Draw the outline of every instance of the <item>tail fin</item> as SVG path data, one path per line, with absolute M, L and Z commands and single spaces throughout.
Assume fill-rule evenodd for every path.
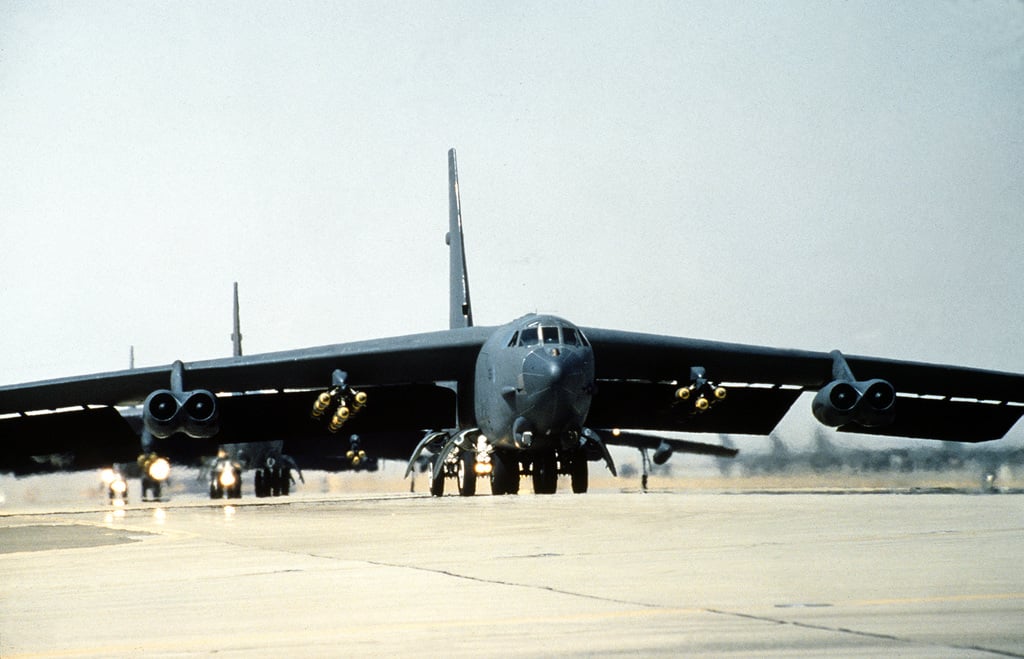
M 233 312 L 233 332 L 231 336 L 233 347 L 233 356 L 238 357 L 242 356 L 242 336 L 240 330 L 239 296 L 238 293 L 238 283 L 234 281 Z
M 468 276 L 463 238 L 459 189 L 455 148 L 448 151 L 449 175 L 449 192 L 450 220 L 449 231 L 446 238 L 450 253 L 450 329 L 473 326 L 472 311 L 470 299 Z

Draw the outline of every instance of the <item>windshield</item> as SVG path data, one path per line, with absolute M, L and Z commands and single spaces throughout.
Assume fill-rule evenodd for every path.
M 512 346 L 529 347 L 542 344 L 547 345 L 585 346 L 589 345 L 586 339 L 581 332 L 574 328 L 551 325 L 547 326 L 536 326 L 528 327 L 513 335 L 508 345 Z

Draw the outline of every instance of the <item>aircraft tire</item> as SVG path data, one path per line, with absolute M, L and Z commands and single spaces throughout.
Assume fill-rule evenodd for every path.
M 227 498 L 238 499 L 242 498 L 242 490 L 241 473 L 236 471 L 236 480 L 235 484 L 227 492 Z
M 519 488 L 519 476 L 518 461 L 514 454 L 503 451 L 494 451 L 492 458 L 491 489 L 493 495 L 518 494 Z
M 282 479 L 280 471 L 276 466 L 269 471 L 270 481 L 270 492 L 271 496 L 276 497 L 281 495 L 282 487 Z
M 573 453 L 571 460 L 571 483 L 572 491 L 577 494 L 587 493 L 588 488 L 589 474 L 589 470 L 586 452 L 582 450 Z
M 442 469 L 437 478 L 431 477 L 430 494 L 435 497 L 440 497 L 444 495 L 445 479 L 444 469 Z
M 266 470 L 262 469 L 255 469 L 254 480 L 254 492 L 256 497 L 261 498 L 265 497 L 269 495 L 269 488 L 266 482 L 267 478 Z
M 290 470 L 281 468 L 280 471 L 280 492 L 281 496 L 289 496 L 290 492 Z
M 439 497 L 443 496 L 444 492 L 444 482 L 445 478 L 443 474 L 437 478 L 432 480 L 430 490 L 430 494 L 435 497 Z
M 463 451 L 459 457 L 457 468 L 457 478 L 459 493 L 462 496 L 474 496 L 476 491 L 476 483 L 477 479 L 474 468 L 475 466 L 475 454 L 469 451 Z
M 538 453 L 535 457 L 533 463 L 533 485 L 535 494 L 555 494 L 557 490 L 557 459 L 553 451 Z

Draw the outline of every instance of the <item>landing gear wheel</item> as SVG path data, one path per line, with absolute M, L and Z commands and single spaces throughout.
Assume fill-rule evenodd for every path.
M 267 471 L 261 468 L 255 470 L 254 479 L 254 487 L 255 495 L 260 498 L 266 497 L 270 495 L 270 488 L 267 482 Z
M 492 455 L 491 491 L 493 495 L 518 494 L 519 490 L 519 469 L 518 460 L 514 454 L 504 451 L 495 451 Z
M 588 482 L 589 478 L 587 456 L 585 451 L 580 450 L 573 453 L 571 459 L 571 486 L 573 492 L 579 494 L 586 493 L 588 489 Z
M 475 465 L 476 461 L 475 454 L 469 451 L 463 451 L 458 458 L 457 467 L 457 478 L 459 494 L 462 496 L 471 496 L 475 495 L 477 477 L 475 471 Z
M 145 476 L 141 479 L 142 491 L 142 501 L 146 502 L 151 501 L 159 501 L 161 498 L 161 482 Z
M 238 499 L 242 498 L 242 490 L 241 473 L 236 471 L 236 479 L 235 483 L 227 492 L 227 498 Z
M 535 494 L 554 494 L 557 490 L 557 461 L 555 453 L 551 451 L 536 454 L 533 463 L 533 486 Z
M 275 497 L 282 495 L 282 487 L 283 481 L 281 471 L 279 467 L 273 467 L 268 471 L 269 477 L 270 495 Z
M 430 494 L 435 497 L 441 497 L 444 493 L 445 479 L 444 468 L 442 467 L 439 474 L 436 478 L 431 477 Z

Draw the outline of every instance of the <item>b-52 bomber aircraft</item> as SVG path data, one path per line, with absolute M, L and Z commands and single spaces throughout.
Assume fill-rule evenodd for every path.
M 1004 436 L 1024 413 L 1024 375 L 831 353 L 770 348 L 578 326 L 557 316 L 529 314 L 498 327 L 474 326 L 466 264 L 455 151 L 448 153 L 449 183 L 450 326 L 449 330 L 326 346 L 73 377 L 0 387 L 0 468 L 22 474 L 45 465 L 63 469 L 96 468 L 154 450 L 173 459 L 210 454 L 213 445 L 286 439 L 291 456 L 344 453 L 352 437 L 360 436 L 360 449 L 380 458 L 408 457 L 410 470 L 431 456 L 431 494 L 442 496 L 446 479 L 455 479 L 460 495 L 474 495 L 478 477 L 488 476 L 492 494 L 517 494 L 523 474 L 531 476 L 536 493 L 555 493 L 560 473 L 569 476 L 574 493 L 588 490 L 588 462 L 602 460 L 616 473 L 607 445 L 626 445 L 654 451 L 654 462 L 662 464 L 678 451 L 731 457 L 736 449 L 666 436 L 674 432 L 768 435 L 804 391 L 815 392 L 811 412 L 821 423 L 844 432 L 980 443 Z M 141 438 L 129 429 L 119 409 L 141 405 Z

